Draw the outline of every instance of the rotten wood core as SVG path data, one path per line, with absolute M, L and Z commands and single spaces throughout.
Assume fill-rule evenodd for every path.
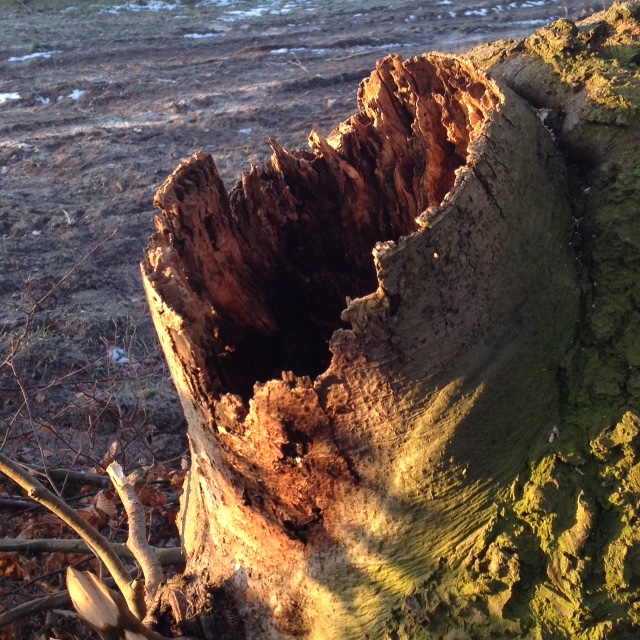
M 312 132 L 309 140 L 311 151 L 287 151 L 272 140 L 272 163 L 243 175 L 239 184 L 227 193 L 211 156 L 199 153 L 178 167 L 158 191 L 154 203 L 164 214 L 147 251 L 145 267 L 152 281 L 164 280 L 169 273 L 179 272 L 191 291 L 179 293 L 179 297 L 196 300 L 197 311 L 175 300 L 180 309 L 200 326 L 205 362 L 200 364 L 203 390 L 217 398 L 224 393 L 239 394 L 245 402 L 252 396 L 254 384 L 280 377 L 283 371 L 314 378 L 326 369 L 331 359 L 328 343 L 335 330 L 345 325 L 340 318 L 349 298 L 357 298 L 377 290 L 377 278 L 371 251 L 377 243 L 397 240 L 416 231 L 415 218 L 429 207 L 439 205 L 454 183 L 456 170 L 466 163 L 468 143 L 500 98 L 490 82 L 462 60 L 433 56 L 403 61 L 398 57 L 386 57 L 360 88 L 357 101 L 361 111 L 324 139 Z M 172 286 L 165 281 L 168 300 Z

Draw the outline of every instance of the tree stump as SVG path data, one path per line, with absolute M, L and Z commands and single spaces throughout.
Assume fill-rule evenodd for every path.
M 227 613 L 217 614 L 214 634 L 252 638 L 378 638 L 399 610 L 415 612 L 432 637 L 467 638 L 445 613 L 447 585 L 482 543 L 499 513 L 498 500 L 509 493 L 533 454 L 549 444 L 559 417 L 558 364 L 575 332 L 578 301 L 574 260 L 567 248 L 571 217 L 563 158 L 529 104 L 461 58 L 432 54 L 404 61 L 395 55 L 381 60 L 357 92 L 359 112 L 323 139 L 312 132 L 309 151 L 288 151 L 273 141 L 271 164 L 252 169 L 227 193 L 210 156 L 198 153 L 178 167 L 157 192 L 155 203 L 162 213 L 141 267 L 152 316 L 188 421 L 191 467 L 182 501 L 181 530 L 188 562 L 183 586 L 195 603 L 198 585 L 212 588 Z M 517 574 L 517 558 L 510 564 L 497 557 L 495 572 Z M 477 616 L 500 619 L 500 597 Z

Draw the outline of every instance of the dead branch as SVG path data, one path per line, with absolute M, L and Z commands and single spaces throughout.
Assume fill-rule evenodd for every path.
M 163 571 L 156 555 L 147 541 L 146 532 L 146 520 L 143 508 L 132 486 L 128 483 L 120 465 L 116 462 L 112 462 L 107 468 L 107 472 L 122 502 L 127 515 L 129 528 L 127 545 L 142 569 L 145 579 L 145 586 L 147 605 L 151 603 L 163 578 Z
M 21 466 L 29 471 L 33 475 L 41 475 L 48 478 L 49 481 L 60 481 L 65 483 L 72 482 L 97 486 L 102 487 L 106 487 L 110 485 L 107 477 L 102 475 L 83 472 L 75 470 L 62 468 L 44 470 L 44 468 L 33 467 L 21 464 Z
M 28 540 L 18 539 L 0 539 L 0 552 L 37 552 L 60 553 L 93 553 L 89 546 L 83 539 L 53 539 L 49 538 Z M 183 562 L 184 558 L 180 547 L 161 548 L 155 547 L 150 547 L 161 566 L 169 566 Z M 127 560 L 136 560 L 134 555 L 125 544 L 115 543 L 111 545 L 118 556 Z
M 135 581 L 131 581 L 127 570 L 109 542 L 89 523 L 63 501 L 6 456 L 0 452 L 0 471 L 6 475 L 26 491 L 29 497 L 45 507 L 56 515 L 82 538 L 93 552 L 104 564 L 116 583 L 135 615 L 142 619 L 144 615 L 144 602 L 141 603 L 140 592 L 141 586 Z
M 26 602 L 0 614 L 0 628 L 8 625 L 15 621 L 42 612 L 67 606 L 71 603 L 68 591 L 64 591 L 53 595 Z
M 144 626 L 138 618 L 134 616 L 121 595 L 111 590 L 96 576 L 88 572 L 81 572 L 69 567 L 67 571 L 67 584 L 70 598 L 78 614 L 94 628 L 103 640 L 112 640 L 124 638 L 145 638 L 149 640 L 167 640 L 165 637 Z

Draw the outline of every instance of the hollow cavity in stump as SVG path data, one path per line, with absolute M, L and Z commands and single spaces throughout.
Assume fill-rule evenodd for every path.
M 246 401 L 251 395 L 254 383 L 280 377 L 282 371 L 314 377 L 326 369 L 330 361 L 328 343 L 334 331 L 342 326 L 340 316 L 349 299 L 376 291 L 377 283 L 372 251 L 377 242 L 394 241 L 416 230 L 414 219 L 427 208 L 439 204 L 454 184 L 456 170 L 465 164 L 470 137 L 500 99 L 484 79 L 459 60 L 436 57 L 412 59 L 403 63 L 397 56 L 381 60 L 369 79 L 362 83 L 358 96 L 359 113 L 323 139 L 313 132 L 309 139 L 311 151 L 288 151 L 272 141 L 272 163 L 243 175 L 239 184 L 227 194 L 211 157 L 198 153 L 179 167 L 157 192 L 155 204 L 164 213 L 158 231 L 174 249 L 192 293 L 212 310 L 205 331 L 212 342 L 206 365 L 211 391 L 237 393 Z M 158 247 L 166 242 L 156 237 L 151 243 L 148 261 L 162 260 Z

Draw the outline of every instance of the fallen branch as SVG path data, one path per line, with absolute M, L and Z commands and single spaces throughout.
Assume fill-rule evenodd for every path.
M 107 468 L 107 472 L 121 500 L 127 514 L 128 524 L 128 535 L 127 546 L 141 567 L 145 580 L 145 587 L 147 606 L 151 604 L 163 579 L 163 571 L 156 555 L 147 541 L 146 524 L 146 519 L 143 508 L 132 486 L 128 483 L 121 466 L 113 461 Z
M 0 471 L 6 475 L 26 491 L 29 498 L 42 505 L 56 515 L 79 535 L 98 558 L 102 561 L 109 572 L 113 577 L 118 588 L 122 593 L 128 605 L 136 616 L 142 619 L 144 615 L 144 603 L 141 599 L 141 586 L 136 580 L 132 581 L 124 565 L 108 541 L 89 523 L 57 496 L 47 489 L 37 480 L 6 456 L 0 452 Z
M 71 602 L 68 591 L 64 591 L 53 595 L 26 602 L 13 608 L 0 615 L 0 628 L 8 625 L 15 621 L 41 612 L 59 608 L 69 606 Z
M 33 467 L 25 465 L 20 465 L 34 475 L 45 477 L 52 481 L 60 481 L 65 483 L 74 482 L 80 484 L 84 484 L 102 487 L 109 487 L 109 481 L 106 476 L 61 468 L 49 470 L 43 468 Z
M 62 553 L 93 553 L 89 546 L 83 539 L 35 539 L 31 540 L 19 539 L 0 539 L 0 552 L 39 552 Z M 171 566 L 185 561 L 180 547 L 161 548 L 155 547 L 150 547 L 155 554 L 161 566 Z M 129 550 L 125 544 L 113 543 L 112 548 L 119 557 L 128 560 L 135 560 L 134 554 Z
M 167 640 L 165 636 L 159 634 L 144 626 L 140 620 L 134 616 L 121 595 L 111 590 L 96 576 L 88 572 L 81 572 L 69 567 L 67 571 L 67 584 L 70 598 L 78 614 L 95 629 L 103 640 L 130 639 Z

